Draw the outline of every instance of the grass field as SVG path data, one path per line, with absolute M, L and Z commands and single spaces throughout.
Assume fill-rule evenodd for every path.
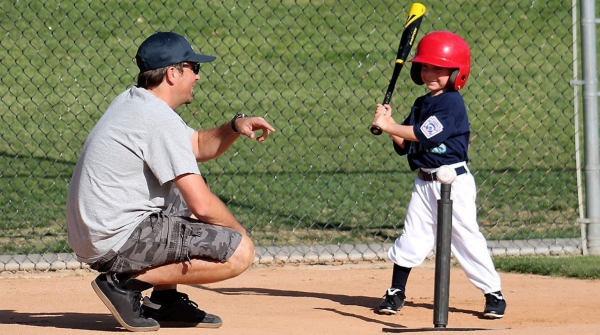
M 600 279 L 600 257 L 596 256 L 575 256 L 573 257 L 502 257 L 494 259 L 495 266 L 500 271 L 517 273 L 532 274 L 556 277 L 564 277 L 582 279 Z
M 390 242 L 400 233 L 413 178 L 403 157 L 395 156 L 387 136 L 373 137 L 368 130 L 376 103 L 381 101 L 391 72 L 398 41 L 409 5 L 393 1 L 207 1 L 200 4 L 189 0 L 153 2 L 111 1 L 0 1 L 4 15 L 0 17 L 0 47 L 5 51 L 0 66 L 0 96 L 4 107 L 0 111 L 0 254 L 69 251 L 65 242 L 64 211 L 68 183 L 82 145 L 89 131 L 115 96 L 136 82 L 137 69 L 132 59 L 139 44 L 153 32 L 171 30 L 186 36 L 200 52 L 216 55 L 218 60 L 202 67 L 195 102 L 177 111 L 194 128 L 210 127 L 228 121 L 237 111 L 265 117 L 278 131 L 263 144 L 241 139 L 220 159 L 200 165 L 215 192 L 230 205 L 231 210 L 249 228 L 258 245 Z M 464 94 L 472 121 L 471 165 L 479 186 L 479 217 L 488 239 L 579 237 L 576 182 L 573 116 L 571 8 L 570 3 L 559 1 L 482 1 L 422 2 L 428 8 L 420 34 L 447 28 L 465 37 L 472 47 L 472 72 Z M 400 119 L 423 89 L 412 84 L 405 68 L 392 101 Z

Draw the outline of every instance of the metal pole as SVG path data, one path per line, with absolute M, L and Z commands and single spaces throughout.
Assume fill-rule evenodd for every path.
M 580 223 L 581 245 L 582 255 L 588 255 L 587 242 L 587 224 L 582 221 L 586 219 L 585 212 L 583 192 L 583 183 L 581 159 L 582 154 L 580 141 L 581 133 L 579 106 L 579 84 L 577 84 L 579 75 L 578 52 L 578 46 L 579 42 L 578 37 L 578 25 L 577 0 L 572 0 L 572 17 L 573 57 L 573 81 L 572 81 L 574 97 L 574 119 L 574 139 L 575 149 L 576 173 L 579 217 L 578 222 Z
M 598 84 L 597 80 L 596 47 L 595 0 L 582 0 L 580 14 L 581 18 L 583 78 L 583 93 L 585 157 L 586 197 L 586 206 L 588 221 L 587 233 L 589 254 L 600 255 L 600 166 L 598 128 Z
M 450 269 L 451 238 L 452 224 L 452 209 L 451 190 L 451 184 L 441 184 L 441 198 L 437 201 L 438 205 L 436 252 L 434 303 L 434 318 L 433 322 L 435 328 L 446 328 L 448 321 L 449 299 Z

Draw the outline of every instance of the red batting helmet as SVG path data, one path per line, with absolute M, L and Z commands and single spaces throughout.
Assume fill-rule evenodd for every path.
M 416 55 L 413 59 L 408 61 L 413 63 L 411 67 L 411 78 L 416 84 L 421 85 L 424 83 L 421 77 L 421 64 L 424 63 L 440 67 L 456 69 L 452 74 L 449 82 L 454 84 L 454 89 L 458 91 L 464 87 L 468 78 L 470 71 L 470 50 L 466 41 L 459 36 L 451 32 L 445 31 L 437 31 L 427 34 L 422 38 L 417 47 Z

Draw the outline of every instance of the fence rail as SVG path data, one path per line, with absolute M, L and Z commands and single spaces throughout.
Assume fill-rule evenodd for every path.
M 255 265 L 262 265 L 294 263 L 315 264 L 348 263 L 384 261 L 388 261 L 387 250 L 394 244 L 385 242 L 385 244 L 323 245 L 306 246 L 256 247 Z M 556 256 L 581 254 L 581 241 L 577 239 L 546 239 L 548 240 L 488 241 L 488 247 L 492 256 L 516 256 L 539 255 L 551 255 Z M 51 271 L 71 269 L 90 268 L 87 264 L 79 262 L 73 253 L 53 253 L 51 254 L 37 254 L 0 256 L 0 271 Z M 435 252 L 431 251 L 427 258 L 435 258 Z

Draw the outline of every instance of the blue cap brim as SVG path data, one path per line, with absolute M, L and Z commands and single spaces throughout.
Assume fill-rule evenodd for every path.
M 187 59 L 187 61 L 199 63 L 205 63 L 214 61 L 217 58 L 214 56 L 210 56 L 198 54 L 193 54 L 195 55 L 189 58 L 191 59 Z

